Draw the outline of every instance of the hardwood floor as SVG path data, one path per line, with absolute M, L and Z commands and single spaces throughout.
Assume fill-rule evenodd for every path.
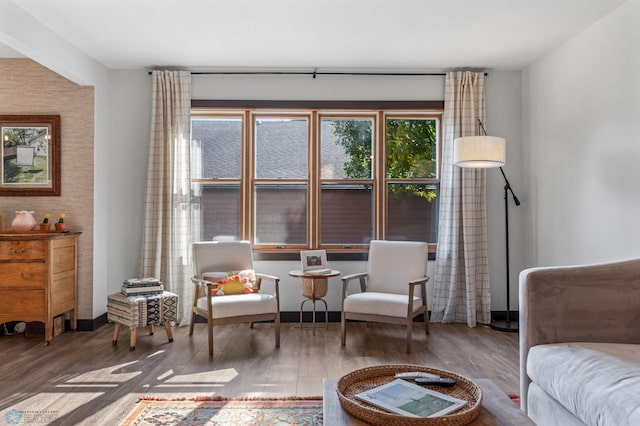
M 140 328 L 135 352 L 128 351 L 128 332 L 121 333 L 117 347 L 111 344 L 113 325 L 106 325 L 93 332 L 69 332 L 55 337 L 50 346 L 45 346 L 42 338 L 28 338 L 21 335 L 0 337 L 0 353 L 2 357 L 0 368 L 0 420 L 14 408 L 22 413 L 24 424 L 89 425 L 117 425 L 133 410 L 138 397 L 144 395 L 175 397 L 203 395 L 240 396 L 322 396 L 322 377 L 339 377 L 356 369 L 379 364 L 415 364 L 450 370 L 471 378 L 489 378 L 505 392 L 518 392 L 518 334 L 495 331 L 487 327 L 470 328 L 462 324 L 430 324 L 430 335 L 426 336 L 421 325 L 414 329 L 413 354 L 406 354 L 404 330 L 400 326 L 357 323 L 349 323 L 346 348 L 340 345 L 339 323 L 329 323 L 329 330 L 317 329 L 314 337 L 309 329 L 298 330 L 295 323 L 282 323 L 280 349 L 274 347 L 273 324 L 261 323 L 250 329 L 247 324 L 216 327 L 214 331 L 216 342 L 214 359 L 208 356 L 205 324 L 197 324 L 194 336 L 188 336 L 188 327 L 173 328 L 174 342 L 168 343 L 164 329 L 158 326 L 153 337 Z

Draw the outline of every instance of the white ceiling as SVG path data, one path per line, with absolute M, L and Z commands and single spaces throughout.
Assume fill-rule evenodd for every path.
M 517 69 L 522 68 L 622 4 L 624 0 L 305 0 L 11 0 L 18 6 L 91 57 L 110 68 L 129 69 L 163 66 L 181 66 L 192 70 L 239 69 L 316 69 L 437 70 L 459 67 L 474 67 L 488 69 Z M 0 56 L 16 56 L 16 52 L 0 45 Z

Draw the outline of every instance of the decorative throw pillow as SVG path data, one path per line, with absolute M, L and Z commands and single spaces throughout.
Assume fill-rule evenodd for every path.
M 241 279 L 238 275 L 232 275 L 226 279 L 219 281 L 217 290 L 216 295 L 245 294 L 245 287 Z
M 253 270 L 240 270 L 242 271 L 218 272 L 207 272 L 203 274 L 203 279 L 212 282 L 212 296 L 219 296 L 235 294 L 244 294 L 257 292 L 255 273 Z

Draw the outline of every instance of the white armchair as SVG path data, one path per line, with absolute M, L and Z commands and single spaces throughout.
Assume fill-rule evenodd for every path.
M 214 350 L 213 325 L 249 322 L 253 328 L 253 322 L 264 321 L 275 321 L 275 346 L 280 347 L 279 278 L 254 272 L 253 257 L 250 243 L 246 241 L 207 241 L 192 243 L 194 275 L 192 279 L 194 286 L 194 293 L 192 307 L 192 314 L 189 335 L 193 335 L 194 326 L 197 314 L 207 320 L 208 332 L 209 355 L 213 356 Z M 208 274 L 212 275 L 236 272 L 234 271 L 252 271 L 255 275 L 255 283 L 245 293 L 242 286 L 234 285 L 234 294 L 216 295 L 221 292 L 219 286 L 211 281 L 203 279 Z M 274 294 L 267 294 L 260 291 L 263 280 L 273 281 Z
M 346 345 L 346 332 L 347 320 L 355 320 L 402 324 L 407 327 L 406 343 L 407 353 L 411 352 L 413 321 L 416 316 L 424 314 L 425 333 L 429 334 L 427 312 L 426 283 L 429 279 L 427 276 L 428 244 L 424 242 L 390 241 L 375 240 L 370 243 L 367 272 L 343 277 L 341 330 L 342 334 L 342 345 Z M 348 286 L 350 282 L 357 279 L 360 285 L 360 292 L 347 295 Z

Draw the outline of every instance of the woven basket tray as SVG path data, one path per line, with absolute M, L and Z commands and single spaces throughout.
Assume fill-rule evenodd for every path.
M 343 409 L 355 417 L 375 426 L 447 425 L 451 426 L 466 425 L 473 421 L 480 414 L 482 398 L 481 389 L 469 379 L 448 371 L 413 365 L 384 365 L 364 368 L 350 373 L 344 376 L 338 381 L 337 388 L 338 397 Z M 358 399 L 354 395 L 392 381 L 397 372 L 419 371 L 430 373 L 456 380 L 456 385 L 450 388 L 429 386 L 428 388 L 467 401 L 466 406 L 452 413 L 441 417 L 421 418 L 411 417 L 390 413 Z

